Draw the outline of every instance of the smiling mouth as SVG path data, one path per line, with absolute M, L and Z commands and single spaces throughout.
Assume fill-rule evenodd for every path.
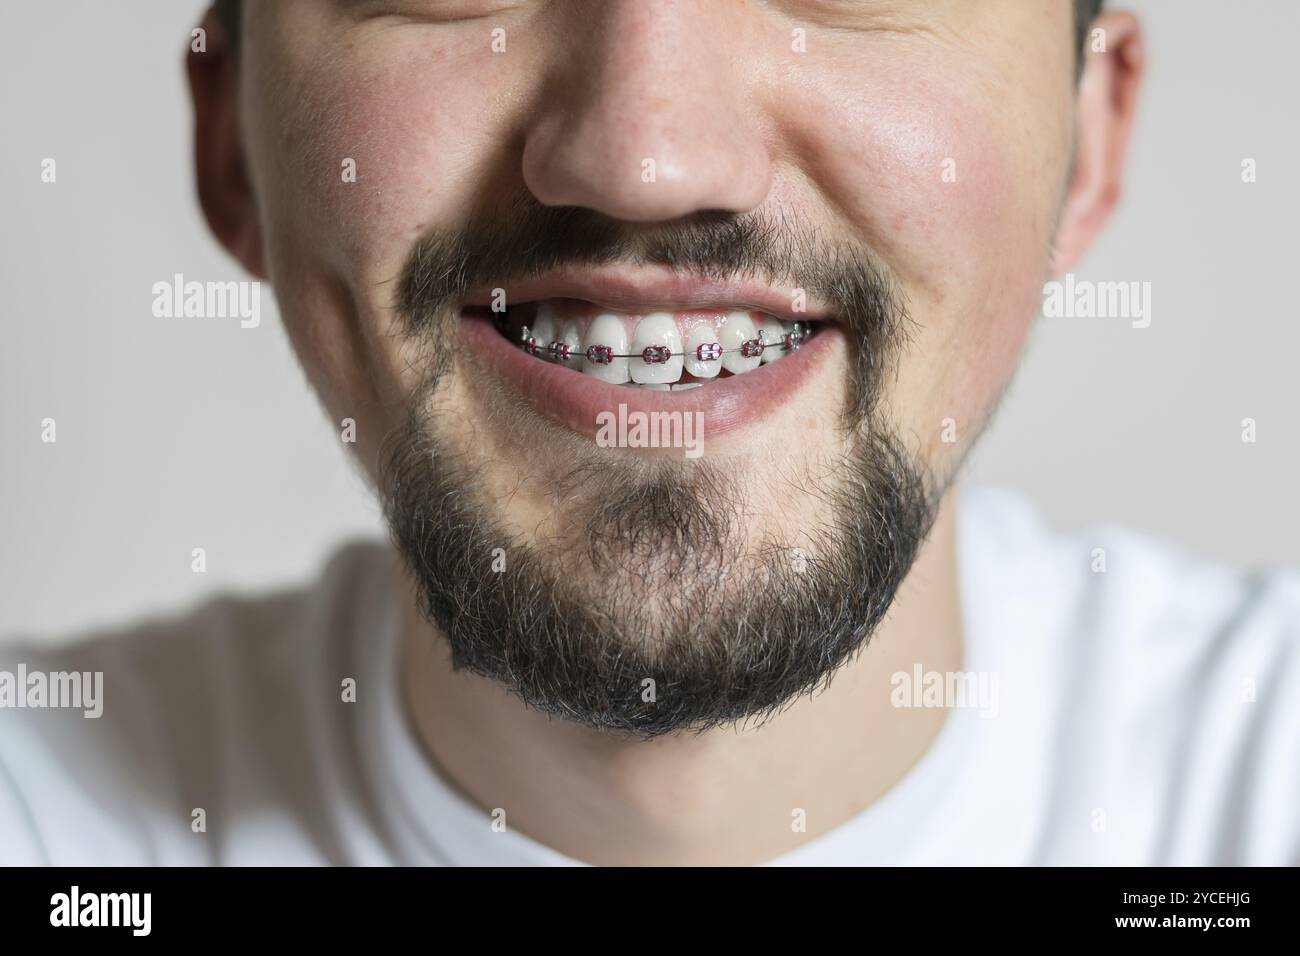
M 744 309 L 628 312 L 615 311 L 576 299 L 554 298 L 518 304 L 500 312 L 482 306 L 466 311 L 491 320 L 498 334 L 538 360 L 577 372 L 604 383 L 656 391 L 682 391 L 701 388 L 715 380 L 748 374 L 792 355 L 813 336 L 814 322 L 784 320 L 760 311 Z
M 672 273 L 658 267 L 623 267 L 564 270 L 510 283 L 510 302 L 492 307 L 502 287 L 474 288 L 459 307 L 455 342 L 472 374 L 465 379 L 469 386 L 508 402 L 521 402 L 538 416 L 599 441 L 602 418 L 615 411 L 703 415 L 711 440 L 733 432 L 740 435 L 778 418 L 789 428 L 810 426 L 807 386 L 820 379 L 820 400 L 833 405 L 839 394 L 834 380 L 822 377 L 850 346 L 843 323 L 827 303 L 798 289 L 752 282 L 745 278 L 715 279 Z M 710 445 L 715 453 L 728 454 L 727 446 Z M 746 446 L 742 441 L 730 447 L 744 453 Z

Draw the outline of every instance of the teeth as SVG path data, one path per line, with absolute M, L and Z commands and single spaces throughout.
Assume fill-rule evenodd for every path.
M 634 334 L 630 352 L 634 357 L 630 360 L 630 373 L 633 381 L 640 384 L 668 384 L 678 381 L 682 376 L 683 364 L 681 337 L 675 318 L 668 312 L 656 312 L 644 316 L 638 324 Z M 638 357 L 647 349 L 654 346 L 664 346 L 672 352 L 671 357 L 664 363 L 649 363 Z
M 675 389 L 675 385 L 652 383 L 648 383 L 646 384 L 636 384 L 632 385 L 638 389 L 660 391 L 669 391 Z
M 785 357 L 787 336 L 798 335 L 801 343 L 812 334 L 806 323 L 787 323 L 765 313 L 737 310 L 728 314 L 718 328 L 709 321 L 695 321 L 689 334 L 683 337 L 675 316 L 667 312 L 653 312 L 642 317 L 629 337 L 629 317 L 620 313 L 603 312 L 589 322 L 584 342 L 581 330 L 585 320 L 559 317 L 550 303 L 539 303 L 530 326 L 524 328 L 522 344 L 535 356 L 615 385 L 631 383 L 668 391 L 687 371 L 694 380 L 714 379 L 724 368 L 732 374 L 742 374 Z M 681 385 L 681 390 L 700 386 L 699 380 Z M 609 355 L 609 362 L 598 361 Z
M 702 345 L 707 345 L 718 342 L 719 334 L 711 324 L 704 323 L 694 327 L 686 339 L 685 352 L 685 370 L 697 378 L 711 378 L 717 376 L 723 368 L 723 362 L 719 359 L 700 361 L 697 357 L 697 349 Z
M 723 367 L 733 374 L 742 374 L 756 369 L 762 361 L 762 357 L 744 357 L 739 350 L 744 343 L 757 337 L 757 329 L 748 312 L 736 311 L 728 315 L 720 332 L 720 340 L 724 349 L 733 351 L 725 351 L 722 360 Z
M 683 391 L 703 387 L 703 382 L 687 382 L 685 383 L 676 383 L 671 386 L 671 392 Z
M 610 313 L 605 313 L 596 317 L 589 327 L 586 338 L 582 345 L 584 351 L 594 345 L 609 347 L 614 355 L 625 355 L 629 352 L 626 328 L 621 317 Z M 613 358 L 609 364 L 593 363 L 583 360 L 583 372 L 609 384 L 623 384 L 629 380 L 629 360 L 625 358 Z
M 568 321 L 563 325 L 557 341 L 569 347 L 569 357 L 567 361 L 556 359 L 561 365 L 577 370 L 583 367 L 581 339 L 576 321 Z
M 537 342 L 538 356 L 548 361 L 553 361 L 550 349 L 551 343 L 555 340 L 557 331 L 552 308 L 549 303 L 541 303 L 538 307 L 534 321 L 531 327 L 531 333 Z
M 766 316 L 760 325 L 760 329 L 765 335 L 766 347 L 761 358 L 761 364 L 769 364 L 785 356 L 785 352 L 782 347 L 784 335 L 790 330 L 783 327 L 783 323 L 771 316 Z

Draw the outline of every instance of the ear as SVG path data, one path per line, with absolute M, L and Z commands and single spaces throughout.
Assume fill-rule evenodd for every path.
M 1145 65 L 1145 54 L 1140 24 L 1131 14 L 1118 12 L 1101 15 L 1091 26 L 1085 47 L 1086 57 L 1077 98 L 1073 172 L 1064 203 L 1054 245 L 1052 273 L 1065 273 L 1081 259 L 1119 201 L 1123 182 L 1123 168 Z M 1104 50 L 1097 48 L 1104 41 Z
M 198 52 L 191 47 L 186 64 L 195 120 L 194 138 L 196 183 L 200 204 L 211 231 L 224 248 L 251 273 L 260 278 L 266 278 L 262 239 L 257 206 L 245 160 L 239 124 L 238 97 L 238 68 L 230 41 L 210 9 L 201 24 L 206 34 L 206 51 Z

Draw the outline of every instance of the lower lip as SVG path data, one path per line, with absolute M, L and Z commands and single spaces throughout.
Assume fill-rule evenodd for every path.
M 835 323 L 818 323 L 813 336 L 796 352 L 747 373 L 716 378 L 698 388 L 674 392 L 618 386 L 532 356 L 502 336 L 486 316 L 463 314 L 459 318 L 460 342 L 478 364 L 506 390 L 513 390 L 542 415 L 581 434 L 595 438 L 600 428 L 599 416 L 625 406 L 628 411 L 702 413 L 711 439 L 763 421 L 769 414 L 792 401 L 845 336 Z

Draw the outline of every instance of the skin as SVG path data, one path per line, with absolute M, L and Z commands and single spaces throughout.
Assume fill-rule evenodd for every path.
M 638 228 L 710 209 L 784 211 L 872 249 L 894 274 L 916 327 L 884 391 L 884 417 L 937 479 L 947 483 L 980 433 L 1012 375 L 1037 312 L 1043 280 L 1076 264 L 1116 204 L 1143 65 L 1141 30 L 1129 14 L 1105 14 L 1106 53 L 1090 53 L 1076 87 L 1070 3 L 944 0 L 719 2 L 715 0 L 495 2 L 287 0 L 249 6 L 237 65 L 210 19 L 208 53 L 190 55 L 200 199 L 215 236 L 253 274 L 271 280 L 297 355 L 331 419 L 355 418 L 361 464 L 374 476 L 383 437 L 400 422 L 420 380 L 420 353 L 397 335 L 393 284 L 414 241 L 432 226 L 456 228 L 493 196 L 524 186 L 543 204 L 587 206 Z M 950 491 L 919 558 L 874 642 L 817 697 L 800 699 L 762 727 L 630 742 L 535 714 L 485 680 L 455 672 L 407 595 L 403 681 L 407 710 L 431 760 L 475 803 L 506 809 L 510 825 L 567 854 L 596 863 L 750 863 L 772 858 L 835 826 L 875 801 L 915 764 L 943 725 L 944 711 L 890 708 L 889 675 L 901 669 L 961 669 L 961 623 L 954 563 L 955 496 Z M 565 543 L 575 533 L 551 492 L 560 476 L 554 459 L 499 418 L 474 375 L 455 375 L 445 384 L 434 426 L 447 447 L 481 469 L 500 521 L 529 540 Z M 842 349 L 824 362 L 798 404 L 711 444 L 710 453 L 733 462 L 736 482 L 758 501 L 833 466 L 845 440 L 832 426 L 845 398 L 846 358 Z M 782 490 L 789 510 L 756 514 L 752 544 L 766 535 L 797 543 L 799 526 L 818 520 L 818 501 Z M 643 157 L 656 159 L 658 182 L 648 187 L 639 176 Z M 490 51 L 493 28 L 506 29 L 507 52 Z M 343 159 L 356 160 L 357 182 L 340 182 Z M 806 832 L 791 831 L 793 809 L 806 810 Z M 795 28 L 804 30 L 806 52 L 790 49 Z M 956 442 L 944 441 L 944 419 L 955 422 Z M 773 428 L 790 438 L 773 448 Z

